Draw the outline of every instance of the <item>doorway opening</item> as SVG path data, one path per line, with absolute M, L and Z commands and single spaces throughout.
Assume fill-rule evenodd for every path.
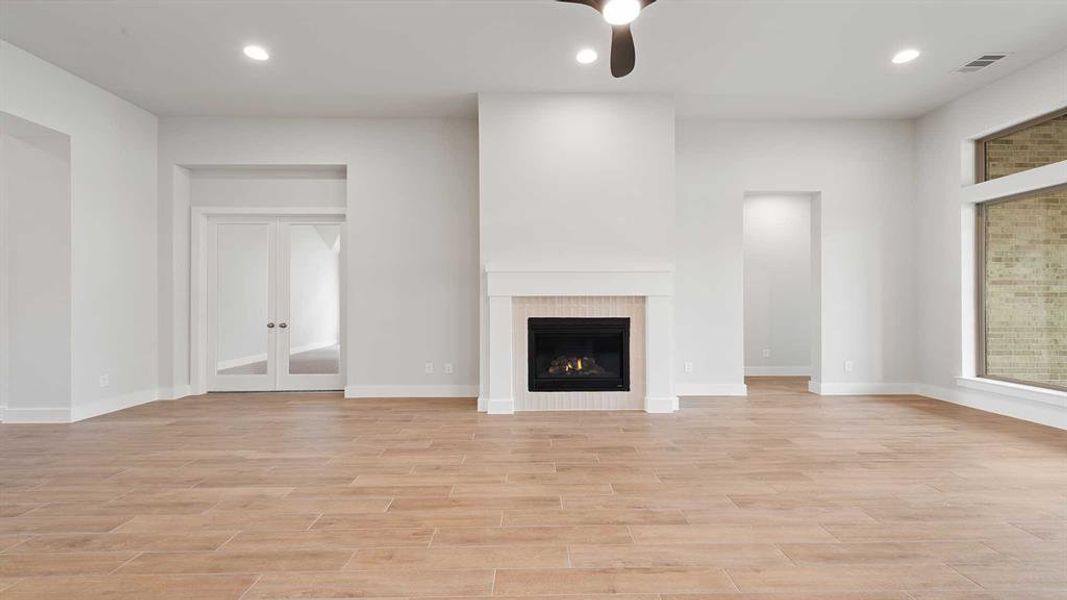
M 744 355 L 745 379 L 750 395 L 796 393 L 807 393 L 810 381 L 817 372 L 819 348 L 818 255 L 818 196 L 811 193 L 746 193 L 743 211 L 744 299 Z
M 71 142 L 68 135 L 5 112 L 0 112 L 0 422 L 68 421 L 71 417 L 73 381 L 72 297 Z

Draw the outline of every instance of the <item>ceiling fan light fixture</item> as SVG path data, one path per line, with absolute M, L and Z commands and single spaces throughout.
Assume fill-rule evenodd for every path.
M 603 18 L 610 24 L 615 26 L 622 25 L 626 25 L 632 22 L 639 16 L 642 6 L 640 0 L 609 0 L 603 5 L 602 12 Z
M 611 30 L 610 70 L 613 77 L 618 78 L 625 77 L 633 71 L 636 63 L 636 52 L 633 35 L 630 25 L 648 6 L 653 4 L 658 0 L 555 0 L 558 2 L 586 6 L 599 12 L 608 23 L 612 25 Z

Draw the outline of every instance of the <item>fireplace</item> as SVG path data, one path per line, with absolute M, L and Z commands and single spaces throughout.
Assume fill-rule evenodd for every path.
M 579 391 L 630 391 L 629 354 L 630 318 L 532 318 L 528 320 L 528 379 L 529 391 L 554 392 Z

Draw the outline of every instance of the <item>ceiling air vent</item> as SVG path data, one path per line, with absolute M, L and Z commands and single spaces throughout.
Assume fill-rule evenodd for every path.
M 1009 53 L 989 53 L 981 56 L 969 62 L 957 69 L 957 72 L 966 73 L 975 72 L 986 68 L 1007 57 Z

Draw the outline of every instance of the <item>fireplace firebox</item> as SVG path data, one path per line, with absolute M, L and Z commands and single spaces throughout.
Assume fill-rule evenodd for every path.
M 556 318 L 528 318 L 528 391 L 556 392 L 573 391 L 630 391 L 629 355 L 630 318 Z

